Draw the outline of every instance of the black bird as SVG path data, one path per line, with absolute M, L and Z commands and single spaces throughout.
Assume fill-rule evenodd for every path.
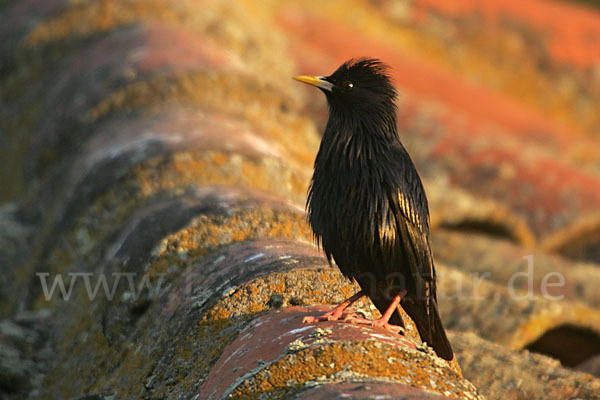
M 399 140 L 396 121 L 396 92 L 388 72 L 388 66 L 379 60 L 370 58 L 348 60 L 331 75 L 326 77 L 299 76 L 294 79 L 320 88 L 326 96 L 329 107 L 329 117 L 315 162 L 307 203 L 308 218 L 316 239 L 324 250 L 329 261 L 334 260 L 343 274 L 357 282 L 362 290 L 323 316 L 304 318 L 307 323 L 341 319 L 356 323 L 367 323 L 385 327 L 396 332 L 403 330 L 404 325 L 397 308 L 399 303 L 415 323 L 422 340 L 430 345 L 440 357 L 449 360 L 454 356 L 438 313 L 436 289 L 436 276 L 429 241 L 429 215 L 427 199 L 420 177 L 409 155 Z M 379 320 L 371 321 L 343 311 L 364 295 L 368 296 L 383 315 Z

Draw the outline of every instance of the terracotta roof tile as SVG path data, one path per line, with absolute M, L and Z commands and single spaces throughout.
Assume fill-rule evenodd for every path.
M 525 5 L 517 0 L 513 0 L 500 2 L 492 0 L 476 2 L 462 0 L 450 3 L 437 0 L 417 0 L 416 8 L 422 10 L 429 8 L 442 13 L 454 16 L 463 16 L 467 14 L 475 14 L 489 23 L 499 24 L 502 19 L 512 19 L 530 25 L 541 32 L 545 32 L 548 37 L 550 54 L 558 61 L 573 64 L 579 67 L 586 67 L 596 65 L 600 59 L 600 50 L 593 43 L 600 39 L 600 15 L 588 9 L 556 1 L 531 0 Z
M 356 326 L 334 322 L 319 324 L 319 326 L 302 324 L 302 317 L 323 310 L 314 308 L 308 309 L 288 308 L 267 313 L 252 321 L 246 330 L 224 350 L 221 356 L 200 388 L 199 394 L 201 398 L 218 398 L 231 395 L 235 398 L 261 393 L 276 396 L 288 395 L 309 383 L 313 385 L 323 382 L 349 381 L 370 382 L 385 380 L 423 388 L 429 391 L 440 393 L 452 398 L 479 398 L 470 383 L 458 380 L 456 374 L 435 357 L 429 358 L 416 350 L 415 344 L 381 329 Z
M 330 399 L 337 395 L 338 396 L 362 400 L 373 399 L 374 393 L 382 399 L 389 398 L 399 398 L 407 400 L 418 400 L 422 399 L 441 400 L 447 398 L 436 393 L 401 384 L 388 382 L 384 383 L 379 382 L 357 383 L 327 383 L 315 382 L 315 386 L 302 391 L 291 399 L 322 400 Z
M 513 275 L 512 281 L 500 284 L 488 281 L 491 271 L 467 273 L 437 262 L 438 278 L 438 292 L 440 313 L 447 327 L 451 329 L 474 333 L 486 339 L 516 350 L 525 348 L 553 329 L 563 326 L 570 326 L 600 337 L 600 312 L 582 303 L 563 299 L 550 290 L 541 295 L 531 287 L 522 288 L 523 283 L 513 283 L 518 279 L 526 279 L 527 272 L 520 271 L 523 275 Z M 588 349 L 588 356 L 592 356 L 600 346 L 600 341 L 596 339 L 588 345 L 582 343 L 583 347 Z M 547 355 L 551 352 L 558 357 L 561 349 L 546 349 Z M 574 335 L 570 340 L 576 344 L 578 339 Z M 557 280 L 547 280 L 551 283 L 557 283 Z

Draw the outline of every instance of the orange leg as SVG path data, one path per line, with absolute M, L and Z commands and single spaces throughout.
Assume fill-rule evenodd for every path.
M 325 321 L 329 321 L 346 320 L 349 318 L 359 318 L 357 313 L 345 313 L 344 311 L 352 304 L 364 296 L 366 294 L 362 291 L 360 291 L 355 294 L 341 303 L 337 306 L 331 311 L 324 314 L 316 317 L 308 316 L 303 319 L 303 323 L 313 323 Z
M 370 326 L 382 327 L 395 333 L 399 333 L 403 331 L 402 327 L 395 325 L 389 324 L 389 320 L 394 312 L 397 308 L 401 300 L 406 294 L 406 289 L 395 297 L 394 298 L 389 306 L 382 316 L 379 319 L 375 320 L 366 319 L 361 317 L 352 317 L 345 320 L 350 323 L 372 325 Z

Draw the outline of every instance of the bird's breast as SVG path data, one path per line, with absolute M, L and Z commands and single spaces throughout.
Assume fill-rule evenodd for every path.
M 387 239 L 395 236 L 395 222 L 389 202 L 390 196 L 390 185 L 384 173 L 363 163 L 356 162 L 353 166 L 346 164 L 341 168 L 329 168 L 325 171 L 315 170 L 311 191 L 309 206 L 309 220 L 316 234 L 323 237 L 324 242 L 331 239 L 353 242 L 372 243 L 376 240 Z

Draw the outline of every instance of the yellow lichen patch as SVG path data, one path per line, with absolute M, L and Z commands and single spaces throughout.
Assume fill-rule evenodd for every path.
M 53 248 L 44 262 L 49 271 L 57 273 L 66 270 L 77 260 L 81 264 L 85 264 L 92 250 L 103 243 L 103 239 L 121 225 L 132 212 L 150 198 L 159 193 L 181 194 L 190 186 L 223 185 L 260 189 L 281 194 L 286 198 L 293 198 L 299 202 L 303 201 L 306 190 L 306 182 L 284 167 L 275 159 L 251 160 L 241 155 L 218 152 L 206 152 L 192 153 L 179 153 L 172 157 L 157 157 L 134 168 L 127 177 L 102 195 L 79 217 L 74 221 L 68 234 L 62 236 L 62 241 Z M 201 235 L 204 245 L 216 246 L 223 243 L 242 240 L 260 235 L 272 237 L 280 236 L 310 240 L 308 229 L 303 223 L 303 217 L 290 214 L 265 211 L 264 215 L 257 211 L 253 213 L 249 211 L 244 215 L 218 220 L 201 228 L 202 232 L 190 230 L 190 234 Z M 192 256 L 202 256 L 204 249 L 195 250 L 189 247 Z M 227 161 L 219 166 L 214 162 L 215 158 Z M 274 217 L 268 224 L 269 213 Z M 267 224 L 253 226 L 253 219 L 256 224 Z M 183 239 L 182 246 L 187 244 Z
M 206 314 L 204 318 L 207 321 L 226 320 L 233 318 L 245 317 L 271 309 L 270 300 L 274 294 L 281 296 L 281 307 L 287 307 L 302 304 L 338 304 L 361 289 L 355 284 L 346 279 L 338 270 L 326 270 L 317 266 L 316 268 L 302 269 L 293 269 L 283 272 L 273 272 L 266 276 L 254 279 L 240 285 L 231 293 L 218 301 Z M 369 318 L 378 318 L 380 314 L 368 298 L 363 298 L 350 307 L 351 311 L 359 311 Z M 409 339 L 419 343 L 421 340 L 415 325 L 407 314 L 399 307 L 400 314 L 405 326 L 405 336 Z M 323 276 L 331 276 L 328 281 L 323 281 Z M 461 370 L 457 366 L 453 366 L 456 372 Z M 294 261 L 288 258 L 287 262 Z
M 259 160 L 253 160 L 238 154 L 233 154 L 216 151 L 208 151 L 195 153 L 187 152 L 178 153 L 171 157 L 160 157 L 137 167 L 132 171 L 144 197 L 162 190 L 168 190 L 187 187 L 191 184 L 233 186 L 259 189 L 282 194 L 287 198 L 291 197 L 299 202 L 305 198 L 307 182 L 291 171 L 279 160 L 265 157 Z M 214 162 L 216 156 L 220 160 L 221 166 Z M 224 164 L 223 158 L 227 159 Z
M 239 117 L 254 126 L 266 140 L 277 140 L 279 150 L 286 151 L 281 156 L 291 157 L 298 168 L 305 167 L 311 163 L 319 141 L 313 125 L 308 119 L 286 112 L 282 112 L 282 108 L 290 101 L 275 87 L 246 76 L 213 72 L 188 72 L 157 76 L 141 81 L 135 82 L 118 89 L 91 109 L 86 115 L 87 120 L 94 121 L 116 111 L 144 110 L 148 112 L 155 113 L 163 109 L 165 104 L 179 103 L 192 104 Z M 224 162 L 224 159 L 216 159 L 216 163 Z
M 199 322 L 194 332 L 186 338 L 185 344 L 177 347 L 176 353 L 182 360 L 191 359 L 195 356 L 202 355 L 194 365 L 194 369 L 198 372 L 196 376 L 204 378 L 208 372 L 210 367 L 218 358 L 221 354 L 224 348 L 236 338 L 239 330 L 227 330 L 227 328 L 240 323 L 245 320 L 240 320 L 235 323 L 229 320 L 217 320 L 213 321 L 203 321 Z M 197 348 L 200 340 L 210 345 L 202 349 Z M 181 376 L 180 379 L 185 379 L 185 376 Z M 202 350 L 201 354 L 198 350 Z
M 154 0 L 136 1 L 101 0 L 89 2 L 79 2 L 69 8 L 64 12 L 37 25 L 28 35 L 25 40 L 26 46 L 34 46 L 63 39 L 69 36 L 84 36 L 99 32 L 106 31 L 117 26 L 153 18 L 175 22 L 182 22 L 186 20 L 186 15 L 193 14 L 193 10 L 170 6 L 167 2 Z
M 0 131 L 3 131 L 3 139 L 4 143 L 0 148 L 0 157 L 5 167 L 0 169 L 0 180 L 3 186 L 0 196 L 0 203 L 12 200 L 26 188 L 26 183 L 24 180 L 23 168 L 15 166 L 22 166 L 23 158 L 29 149 L 33 127 L 39 115 L 41 101 L 37 98 L 30 103 L 26 108 L 21 109 L 19 113 L 13 113 L 9 116 L 0 111 Z M 2 97 L 6 100 L 15 98 L 16 93 L 7 93 L 7 88 L 4 82 L 0 81 L 0 92 L 2 92 Z M 16 91 L 22 95 L 22 89 Z
M 181 153 L 171 158 L 159 157 L 137 167 L 117 185 L 102 195 L 72 224 L 69 232 L 61 236 L 61 240 L 50 252 L 44 261 L 45 269 L 51 273 L 50 280 L 56 274 L 71 270 L 76 262 L 80 266 L 93 262 L 94 250 L 103 244 L 106 237 L 121 225 L 134 210 L 154 195 L 167 192 L 182 193 L 186 187 L 218 184 L 256 188 L 282 193 L 287 198 L 292 197 L 291 191 L 300 202 L 304 197 L 306 184 L 284 168 L 270 166 L 277 161 L 252 161 L 241 156 L 219 152 Z M 179 251 L 186 251 L 191 259 L 204 256 L 210 248 L 227 243 L 261 237 L 283 237 L 311 241 L 311 235 L 302 214 L 266 210 L 247 210 L 240 214 L 201 220 L 179 237 Z M 157 274 L 165 273 L 171 265 L 180 266 L 188 264 L 176 255 L 172 254 L 154 262 L 148 272 L 153 280 Z M 47 307 L 48 303 L 41 294 L 35 302 L 36 307 Z M 228 161 L 220 166 L 215 165 L 214 158 Z
M 202 215 L 194 219 L 188 226 L 177 232 L 171 234 L 164 238 L 157 256 L 161 257 L 170 254 L 193 253 L 199 249 L 206 248 L 235 241 L 240 241 L 262 237 L 280 237 L 310 241 L 311 233 L 303 214 L 286 211 L 278 211 L 268 208 L 254 208 L 252 209 L 243 209 L 225 214 Z
M 64 325 L 58 323 L 59 327 L 63 330 L 61 335 L 56 337 L 53 343 L 54 356 L 52 361 L 56 362 L 44 378 L 46 383 L 44 387 L 60 393 L 60 396 L 50 395 L 41 397 L 50 398 L 73 398 L 89 389 L 94 383 L 95 376 L 102 376 L 107 371 L 111 370 L 119 362 L 118 350 L 107 343 L 99 322 L 94 319 L 94 315 L 90 309 L 91 303 L 81 299 L 86 298 L 81 289 L 82 284 L 75 287 L 71 302 L 66 302 L 64 307 L 68 312 L 68 319 L 63 319 Z M 77 373 L 73 375 L 73 368 L 75 364 Z M 76 301 L 78 302 L 78 306 L 71 306 Z M 69 375 L 72 379 L 63 379 Z
M 153 342 L 145 337 L 133 346 L 122 350 L 118 358 L 120 362 L 114 369 L 106 369 L 104 373 L 105 380 L 97 380 L 89 390 L 91 392 L 99 392 L 109 386 L 117 395 L 117 393 L 124 397 L 135 397 L 140 396 L 145 392 L 144 383 L 145 379 L 152 370 L 155 362 L 147 351 L 140 351 L 141 348 L 147 349 L 155 345 Z
M 99 325 L 88 316 L 90 308 L 81 308 L 81 311 L 73 315 L 73 322 L 56 344 L 60 358 L 57 364 L 46 377 L 49 387 L 56 388 L 55 382 L 62 382 L 59 388 L 62 398 L 72 398 L 83 392 L 99 392 L 107 389 L 121 397 L 142 397 L 148 390 L 147 384 L 149 376 L 154 373 L 152 392 L 154 396 L 167 395 L 173 388 L 161 374 L 166 367 L 157 366 L 167 358 L 170 370 L 185 369 L 185 374 L 176 377 L 177 384 L 176 391 L 190 393 L 194 385 L 203 379 L 226 345 L 232 342 L 238 332 L 234 325 L 245 320 L 239 318 L 235 323 L 229 319 L 204 320 L 189 328 L 189 334 L 181 334 L 181 339 L 174 342 L 167 323 L 160 329 L 150 329 L 150 325 L 155 323 L 155 318 L 146 318 L 140 323 L 146 326 L 140 330 L 146 334 L 126 344 L 119 342 L 109 344 Z M 75 359 L 78 372 L 75 380 L 63 380 L 67 370 L 72 367 Z
M 58 242 L 51 249 L 43 261 L 45 269 L 52 274 L 68 271 L 77 262 L 80 266 L 89 264 L 93 255 L 93 250 L 104 244 L 104 239 L 116 228 L 120 227 L 123 222 L 146 197 L 140 196 L 139 189 L 134 186 L 135 183 L 130 181 L 117 186 L 101 195 L 91 204 L 87 207 L 84 214 L 76 218 L 70 226 L 70 230 L 61 234 L 58 238 Z M 39 299 L 40 305 L 44 303 L 43 299 Z
M 293 269 L 283 272 L 271 272 L 267 276 L 254 279 L 240 285 L 231 293 L 218 301 L 207 313 L 205 317 L 208 320 L 226 319 L 249 315 L 271 309 L 269 301 L 274 294 L 282 296 L 281 306 L 286 307 L 296 304 L 337 304 L 345 299 L 345 292 L 355 292 L 359 290 L 357 286 L 353 284 L 337 272 L 337 279 L 325 284 L 319 279 L 322 275 L 322 268 Z M 369 313 L 370 303 L 366 300 L 357 302 L 352 309 L 360 308 Z M 315 297 L 315 291 L 311 288 L 317 286 L 323 289 Z M 295 267 L 294 259 L 290 258 L 282 261 L 282 263 L 288 262 Z
M 219 320 L 216 321 L 202 321 L 195 327 L 189 330 L 189 334 L 183 335 L 181 340 L 167 345 L 172 348 L 173 353 L 168 362 L 170 369 L 181 371 L 174 379 L 177 387 L 173 387 L 173 382 L 168 383 L 163 375 L 165 367 L 156 366 L 160 360 L 148 358 L 153 353 L 146 351 L 141 353 L 138 348 L 131 349 L 124 354 L 123 360 L 118 369 L 111 373 L 110 386 L 117 388 L 117 392 L 124 397 L 140 396 L 148 390 L 144 387 L 145 381 L 150 374 L 156 373 L 152 390 L 152 396 L 159 398 L 169 397 L 170 391 L 175 389 L 180 393 L 192 393 L 194 386 L 204 378 L 212 365 L 218 358 L 225 347 L 234 340 L 238 333 L 236 329 L 226 329 L 235 324 L 231 321 Z M 144 337 L 143 344 L 149 348 L 156 348 L 156 344 Z M 120 383 L 124 376 L 129 377 L 131 384 L 125 387 Z M 106 386 L 106 382 L 99 382 L 98 387 Z M 168 337 L 161 337 L 164 342 L 169 343 Z
M 343 372 L 347 375 L 352 374 L 363 377 L 372 377 L 380 380 L 387 379 L 433 391 L 452 398 L 474 398 L 478 396 L 475 388 L 447 366 L 438 362 L 435 358 L 409 349 L 376 342 L 367 341 L 363 342 L 337 342 L 309 348 L 281 358 L 244 381 L 232 394 L 233 399 L 257 399 L 265 394 L 274 399 L 286 398 L 309 382 L 322 378 L 336 382 L 335 374 Z
M 64 41 L 69 39 L 88 36 L 116 29 L 125 25 L 150 21 L 157 21 L 197 32 L 204 38 L 218 42 L 228 53 L 226 57 L 237 63 L 258 71 L 268 71 L 267 79 L 271 79 L 275 76 L 293 76 L 293 60 L 289 57 L 280 57 L 286 49 L 287 43 L 285 36 L 276 29 L 264 29 L 265 26 L 275 27 L 276 23 L 270 22 L 279 2 L 243 0 L 232 2 L 225 2 L 218 0 L 181 0 L 177 1 L 161 0 L 131 0 L 125 1 L 100 0 L 91 2 L 74 2 L 62 12 L 38 24 L 27 36 L 23 42 L 29 47 Z
M 151 389 L 154 396 L 167 395 L 171 389 L 186 393 L 193 393 L 193 387 L 205 377 L 213 363 L 217 360 L 225 346 L 233 341 L 239 331 L 239 325 L 252 315 L 234 319 L 216 317 L 211 319 L 203 318 L 198 321 L 185 312 L 167 323 L 155 325 L 160 319 L 162 303 L 155 302 L 141 319 L 134 324 L 125 320 L 113 320 L 111 316 L 120 303 L 118 294 L 112 303 L 98 298 L 92 302 L 88 301 L 81 284 L 75 288 L 71 301 L 65 303 L 58 323 L 60 335 L 53 339 L 53 347 L 56 351 L 55 363 L 45 378 L 47 383 L 44 387 L 49 391 L 44 398 L 74 398 L 83 393 L 109 391 L 121 398 L 141 398 Z M 176 377 L 177 383 L 175 387 L 162 375 L 166 369 L 175 371 L 180 370 L 186 373 Z M 117 331 L 128 336 L 124 341 L 120 335 L 110 340 L 110 331 Z M 74 368 L 79 372 L 71 379 L 64 379 Z M 173 324 L 179 324 L 182 328 L 173 328 Z M 122 325 L 111 328 L 115 323 Z M 179 329 L 176 336 L 173 329 Z M 104 311 L 106 318 L 100 317 Z M 152 374 L 157 375 L 149 379 Z

